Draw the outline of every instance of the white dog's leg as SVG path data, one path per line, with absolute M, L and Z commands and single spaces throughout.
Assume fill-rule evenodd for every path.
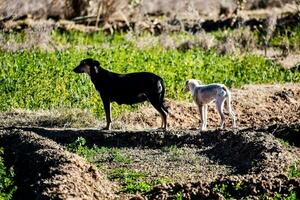
M 223 129 L 224 127 L 224 123 L 225 117 L 223 111 L 225 98 L 223 98 L 219 96 L 221 98 L 217 98 L 216 100 L 216 104 L 217 110 L 219 114 L 221 119 L 220 128 Z
M 207 127 L 207 113 L 208 107 L 206 103 L 203 107 L 204 113 L 204 122 L 203 120 L 204 124 L 204 128 L 206 131 Z
M 201 122 L 200 126 L 200 130 L 205 130 L 205 123 L 204 119 L 205 121 L 204 111 L 204 107 L 201 103 L 199 106 L 198 104 L 198 110 L 199 108 Z
M 232 127 L 235 128 L 236 128 L 236 119 L 235 114 L 232 110 L 231 103 L 231 97 L 232 96 L 228 95 L 227 99 L 227 103 L 226 101 L 227 105 L 228 111 L 233 121 Z

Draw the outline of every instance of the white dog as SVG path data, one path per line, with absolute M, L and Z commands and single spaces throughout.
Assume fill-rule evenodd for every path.
M 235 129 L 236 125 L 236 118 L 234 112 L 232 111 L 231 104 L 231 94 L 227 87 L 225 85 L 221 84 L 214 84 L 202 85 L 199 81 L 194 79 L 189 79 L 191 80 L 186 81 L 185 92 L 190 91 L 193 97 L 194 102 L 197 104 L 200 114 L 202 124 L 201 125 L 201 130 L 205 130 L 207 127 L 207 104 L 215 100 L 218 113 L 219 113 L 221 119 L 221 123 L 220 125 L 222 129 L 224 126 L 224 119 L 225 119 L 223 111 L 224 105 L 225 100 L 227 100 L 227 105 L 230 116 L 231 115 L 233 122 L 233 126 Z

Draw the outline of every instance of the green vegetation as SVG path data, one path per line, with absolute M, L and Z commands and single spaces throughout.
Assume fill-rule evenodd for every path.
M 131 193 L 142 192 L 148 192 L 152 188 L 150 184 L 143 181 L 147 176 L 145 173 L 139 172 L 125 168 L 117 168 L 113 170 L 112 171 L 109 176 L 109 179 L 114 180 L 116 180 L 122 184 L 121 192 Z
M 271 197 L 267 195 L 262 195 L 264 196 L 260 197 L 260 200 L 296 200 L 298 199 L 296 193 L 293 191 L 292 191 L 287 195 L 285 195 L 277 193 L 274 197 Z
M 169 158 L 171 161 L 175 161 L 179 159 L 179 156 L 183 154 L 184 152 L 175 145 L 170 145 L 172 146 L 166 146 L 162 147 L 161 151 L 166 153 L 171 157 Z
M 159 178 L 157 178 L 153 180 L 149 180 L 149 175 L 143 172 L 133 170 L 126 168 L 114 168 L 109 174 L 108 178 L 111 180 L 117 181 L 121 184 L 121 188 L 120 192 L 131 193 L 142 193 L 150 191 L 155 185 L 163 184 L 169 182 L 167 179 Z
M 279 138 L 277 138 L 277 139 L 284 147 L 289 148 L 290 146 L 289 142 L 283 139 Z
M 243 185 L 242 185 L 239 183 L 238 183 L 234 185 L 219 184 L 215 184 L 212 191 L 222 194 L 225 199 L 236 199 L 242 195 L 243 195 Z M 287 194 L 276 193 L 275 196 L 271 197 L 269 195 L 265 194 L 261 195 L 259 199 L 262 200 L 296 200 L 297 198 L 295 191 L 291 191 L 289 192 L 291 193 Z M 247 197 L 243 197 L 242 199 L 248 199 Z
M 166 83 L 166 97 L 176 99 L 184 99 L 188 96 L 181 91 L 187 78 L 197 78 L 206 83 L 217 82 L 222 82 L 231 87 L 239 87 L 245 84 L 256 83 L 300 82 L 300 73 L 283 70 L 278 64 L 259 56 L 249 54 L 237 56 L 219 55 L 214 51 L 204 51 L 200 49 L 193 49 L 183 53 L 176 50 L 166 50 L 159 46 L 143 49 L 136 48 L 132 41 L 126 40 L 125 35 L 106 36 L 102 33 L 87 34 L 76 32 L 70 32 L 60 33 L 54 30 L 51 36 L 56 43 L 69 47 L 62 51 L 45 51 L 37 49 L 29 50 L 21 50 L 16 52 L 0 51 L 0 102 L 0 111 L 5 111 L 15 108 L 20 108 L 34 110 L 39 109 L 74 108 L 87 109 L 98 116 L 102 117 L 104 113 L 99 96 L 88 77 L 84 75 L 75 74 L 72 70 L 83 58 L 92 57 L 100 60 L 104 68 L 121 73 L 125 73 L 137 71 L 148 71 L 153 72 L 163 77 Z M 132 109 L 137 107 L 123 106 L 113 106 L 113 115 L 117 115 L 126 109 Z M 22 37 L 17 35 L 17 41 L 22 41 Z
M 284 27 L 275 31 L 274 35 L 271 40 L 271 45 L 280 45 L 284 44 L 289 46 L 299 51 L 300 41 L 300 25 L 298 24 L 292 27 Z
M 297 162 L 293 165 L 289 167 L 288 176 L 291 178 L 299 178 L 300 176 L 300 161 Z
M 123 154 L 120 149 L 116 148 L 112 148 L 102 147 L 101 148 L 94 146 L 90 148 L 86 146 L 86 140 L 80 136 L 77 140 L 66 146 L 69 150 L 82 156 L 92 163 L 96 164 L 99 168 L 103 168 L 103 163 L 108 162 L 115 166 L 110 169 L 105 170 L 110 180 L 117 181 L 121 186 L 120 192 L 131 193 L 141 193 L 150 191 L 155 185 L 161 184 L 169 182 L 169 180 L 162 178 L 158 178 L 152 179 L 148 174 L 143 172 L 130 169 L 124 166 L 130 165 L 132 162 L 131 158 L 129 158 Z M 123 167 L 117 167 L 121 165 Z
M 13 198 L 13 194 L 14 194 L 17 188 L 15 185 L 14 180 L 14 173 L 12 168 L 8 170 L 7 169 L 4 164 L 3 155 L 3 148 L 0 148 L 0 199 L 7 200 L 9 200 Z
M 90 148 L 86 146 L 86 141 L 84 138 L 80 137 L 77 140 L 67 146 L 68 150 L 82 156 L 87 159 L 87 161 L 100 164 L 108 160 L 112 162 L 119 163 L 128 164 L 132 162 L 130 158 L 127 157 L 121 153 L 120 149 L 116 148 L 112 148 L 102 147 L 100 148 L 96 146 L 94 146 Z

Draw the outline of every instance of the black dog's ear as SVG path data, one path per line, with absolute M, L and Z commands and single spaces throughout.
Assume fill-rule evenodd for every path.
M 100 62 L 96 60 L 93 61 L 94 66 L 100 67 L 98 66 L 100 66 Z

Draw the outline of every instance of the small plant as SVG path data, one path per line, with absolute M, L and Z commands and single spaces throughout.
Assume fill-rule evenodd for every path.
M 289 142 L 282 139 L 278 138 L 278 140 L 284 147 L 289 148 L 290 146 Z
M 15 192 L 17 188 L 14 181 L 14 172 L 12 168 L 8 170 L 6 168 L 4 164 L 3 155 L 3 148 L 0 148 L 0 199 L 7 200 L 13 199 L 13 195 Z
M 154 186 L 171 182 L 172 181 L 167 179 L 161 178 L 157 178 L 151 181 L 147 180 L 149 179 L 149 175 L 143 172 L 137 171 L 131 169 L 125 168 L 114 168 L 109 174 L 108 179 L 120 182 L 122 187 L 121 188 L 120 192 L 131 193 L 142 193 L 150 191 Z
M 133 161 L 128 157 L 127 157 L 124 155 L 122 153 L 119 149 L 113 148 L 112 150 L 111 148 L 111 153 L 112 159 L 113 161 L 119 163 L 129 164 Z
M 170 158 L 171 161 L 175 161 L 179 159 L 179 156 L 183 154 L 183 151 L 176 146 L 177 145 L 174 145 L 170 146 L 166 146 L 162 147 L 161 151 L 169 154 Z
M 110 173 L 109 178 L 112 180 L 117 180 L 122 183 L 122 187 L 121 191 L 124 192 L 129 193 L 146 192 L 150 191 L 152 187 L 150 184 L 143 181 L 143 178 L 145 178 L 148 176 L 145 173 L 139 172 L 125 168 L 116 168 Z
M 183 196 L 182 192 L 179 192 L 175 194 L 175 200 L 183 200 Z
M 230 193 L 228 191 L 228 185 L 224 184 L 218 185 L 220 184 L 215 184 L 213 188 L 213 191 L 216 192 L 220 193 L 221 194 L 225 197 L 225 199 L 231 198 L 232 197 Z
M 296 193 L 293 191 L 289 192 L 291 193 L 285 195 L 285 194 L 276 193 L 274 197 L 270 197 L 269 195 L 265 194 L 260 197 L 260 200 L 296 200 L 298 199 Z
M 113 162 L 118 163 L 128 164 L 132 162 L 132 160 L 121 153 L 120 149 L 103 147 L 100 148 L 95 145 L 91 148 L 87 147 L 85 138 L 81 137 L 78 137 L 74 142 L 66 146 L 69 150 L 70 151 L 80 155 L 81 156 L 85 157 L 89 162 L 96 162 L 96 163 L 102 160 L 102 159 L 107 160 L 109 160 Z
M 289 167 L 288 176 L 291 178 L 299 178 L 300 176 L 300 161 L 297 162 L 293 165 Z

